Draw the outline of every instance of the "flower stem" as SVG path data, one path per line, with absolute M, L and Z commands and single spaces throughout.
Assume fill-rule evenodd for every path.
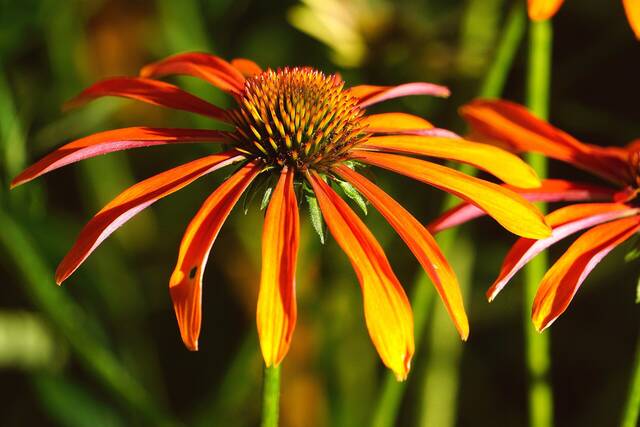
M 280 391 L 280 366 L 276 367 L 265 367 L 264 369 L 262 409 L 262 416 L 261 427 L 278 427 Z
M 632 368 L 633 370 L 630 380 L 629 392 L 625 406 L 621 427 L 634 427 L 638 425 L 639 416 L 640 414 L 640 337 L 636 348 L 636 352 Z
M 553 402 L 551 385 L 549 380 L 550 362 L 550 343 L 549 334 L 540 334 L 533 329 L 530 320 L 530 304 L 534 298 L 539 284 L 547 270 L 548 264 L 546 253 L 542 253 L 532 260 L 525 269 L 524 316 L 524 325 L 526 362 L 529 385 L 528 393 L 529 411 L 529 427 L 549 427 L 553 425 Z M 526 102 L 531 111 L 539 117 L 546 120 L 549 114 L 550 75 L 551 67 L 552 33 L 551 22 L 547 21 L 531 22 L 529 37 L 529 59 L 526 88 Z M 542 155 L 531 154 L 526 158 L 530 164 L 542 179 L 547 175 L 547 161 Z M 544 211 L 545 205 L 539 205 L 540 209 Z
M 508 15 L 503 32 L 496 50 L 496 56 L 481 86 L 479 97 L 499 97 L 502 92 L 516 53 L 523 37 L 526 22 L 523 5 L 517 1 Z M 384 380 L 379 392 L 371 425 L 375 427 L 390 427 L 395 425 L 398 411 L 407 386 L 407 382 L 399 382 L 389 373 Z M 416 352 L 420 351 L 418 345 L 423 339 L 434 301 L 434 292 L 429 286 L 429 280 L 425 274 L 421 273 L 414 283 L 411 301 L 414 314 L 414 322 L 417 348 Z M 438 239 L 441 248 L 446 252 L 458 238 L 457 229 L 452 229 Z M 448 195 L 443 204 L 443 208 L 446 209 L 454 205 L 458 199 Z M 461 171 L 470 174 L 476 172 L 470 167 L 463 165 Z

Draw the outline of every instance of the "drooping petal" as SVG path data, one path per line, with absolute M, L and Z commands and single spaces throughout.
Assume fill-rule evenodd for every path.
M 194 52 L 174 55 L 162 60 L 148 65 L 142 68 L 139 75 L 144 78 L 158 78 L 170 75 L 187 75 L 199 78 L 227 92 L 230 92 L 235 94 L 241 91 L 245 80 L 243 75 L 231 64 L 221 58 L 214 55 L 203 53 Z
M 537 21 L 549 19 L 554 16 L 559 9 L 562 5 L 564 0 L 528 0 L 528 13 L 531 20 Z
M 578 183 L 563 180 L 547 179 L 541 181 L 541 187 L 534 189 L 521 189 L 509 186 L 505 186 L 530 201 L 535 202 L 583 201 L 613 200 L 616 190 L 594 185 Z M 446 229 L 460 225 L 476 218 L 486 215 L 486 213 L 474 205 L 467 202 L 462 202 L 457 206 L 449 210 L 428 225 L 428 229 L 433 233 L 437 233 Z
M 640 3 L 636 0 L 623 0 L 623 3 L 629 23 L 635 34 L 636 38 L 640 39 Z
M 114 77 L 97 82 L 66 103 L 64 108 L 73 108 L 78 107 L 94 99 L 106 96 L 113 96 L 133 99 L 151 104 L 174 109 L 182 110 L 206 116 L 225 122 L 229 121 L 224 110 L 211 104 L 204 100 L 188 93 L 177 87 L 168 83 L 155 80 L 137 77 Z
M 532 319 L 535 327 L 540 331 L 544 330 L 554 322 L 567 308 L 581 284 L 595 267 L 609 252 L 635 234 L 640 228 L 640 217 L 632 216 L 596 226 L 586 232 L 575 241 L 563 255 L 546 273 L 539 287 L 533 304 Z
M 216 142 L 224 140 L 226 133 L 213 130 L 131 127 L 96 133 L 69 143 L 49 154 L 19 174 L 11 183 L 12 188 L 18 185 L 22 184 L 51 171 L 78 161 L 104 154 L 134 148 L 177 143 L 210 142 Z
M 518 157 L 504 150 L 490 145 L 478 143 L 462 139 L 415 136 L 411 135 L 404 135 L 400 136 L 383 136 L 370 138 L 364 143 L 355 148 L 379 151 L 421 155 L 452 160 L 468 164 L 488 172 L 507 183 L 522 188 L 536 188 L 540 186 L 540 181 L 535 172 L 530 166 Z
M 437 164 L 413 158 L 390 154 L 362 151 L 358 151 L 351 154 L 353 159 L 398 173 L 426 183 L 462 198 L 484 210 L 505 228 L 513 233 L 523 237 L 538 238 L 544 238 L 550 236 L 550 228 L 545 224 L 543 216 L 536 208 L 519 195 L 508 189 L 493 183 L 476 178 Z
M 379 114 L 368 115 L 362 118 L 362 122 L 366 127 L 367 133 L 380 134 L 417 135 L 450 138 L 460 138 L 457 134 L 448 130 L 434 127 L 431 123 L 424 119 L 414 115 L 402 113 L 383 113 Z
M 627 165 L 627 153 L 624 149 L 612 147 L 601 147 L 582 143 L 566 133 L 539 119 L 522 106 L 511 102 L 499 100 L 476 100 L 460 109 L 461 114 L 472 128 L 472 134 L 475 139 L 491 142 L 500 145 L 505 145 L 509 148 L 518 152 L 537 152 L 558 160 L 563 161 L 597 174 L 616 183 L 627 183 L 631 177 Z
M 434 239 L 421 223 L 397 202 L 381 189 L 361 175 L 342 164 L 335 169 L 336 173 L 351 184 L 368 199 L 398 233 L 418 260 L 431 279 L 459 333 L 463 341 L 468 338 L 469 326 L 457 277 Z
M 355 86 L 349 89 L 350 93 L 355 97 L 360 99 L 360 107 L 366 107 L 386 100 L 413 95 L 427 95 L 439 97 L 448 97 L 450 94 L 449 88 L 431 83 L 417 82 L 415 83 L 408 83 L 396 86 L 381 86 L 365 85 Z
M 88 222 L 80 233 L 74 245 L 59 265 L 56 274 L 56 281 L 58 285 L 71 275 L 104 239 L 138 213 L 156 201 L 182 188 L 202 176 L 244 158 L 244 157 L 234 150 L 223 153 L 204 157 L 169 170 L 154 176 L 136 184 L 124 191 L 109 203 Z
M 317 173 L 309 172 L 307 176 L 314 190 L 324 218 L 332 235 L 350 260 L 362 288 L 366 324 L 371 338 L 384 364 L 391 369 L 399 380 L 406 379 L 414 351 L 413 318 L 411 308 L 407 297 L 391 268 L 382 248 L 366 226 L 341 198 L 327 185 Z
M 260 167 L 255 161 L 246 165 L 235 173 L 216 189 L 207 199 L 191 221 L 186 230 L 181 243 L 176 267 L 171 275 L 169 288 L 182 339 L 188 349 L 194 351 L 198 349 L 198 341 L 201 324 L 202 281 L 205 267 L 212 246 L 223 224 L 236 203 L 249 184 L 260 171 Z
M 266 212 L 262 238 L 262 267 L 260 287 L 257 306 L 257 324 L 263 358 L 267 367 L 278 365 L 286 355 L 289 349 L 296 322 L 297 312 L 295 294 L 295 277 L 299 237 L 299 216 L 294 187 L 294 170 L 284 168 L 272 196 Z
M 488 298 L 491 302 L 517 272 L 539 253 L 561 240 L 572 234 L 590 227 L 619 218 L 636 214 L 638 210 L 632 209 L 625 205 L 616 203 L 602 203 L 598 204 L 582 204 L 567 206 L 559 209 L 546 216 L 547 222 L 552 228 L 552 235 L 546 239 L 536 240 L 521 238 L 514 244 L 505 258 L 498 277 L 487 292 Z
M 253 61 L 243 58 L 236 58 L 231 61 L 232 66 L 234 66 L 243 76 L 247 78 L 252 77 L 263 72 L 261 67 Z

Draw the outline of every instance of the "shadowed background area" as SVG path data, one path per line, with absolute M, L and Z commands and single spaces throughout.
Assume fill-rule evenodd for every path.
M 134 125 L 209 128 L 217 125 L 208 119 L 110 97 L 63 114 L 60 105 L 96 79 L 116 75 L 135 75 L 144 64 L 184 51 L 207 51 L 226 58 L 247 57 L 266 67 L 309 65 L 330 73 L 339 72 L 349 85 L 428 81 L 448 85 L 454 94 L 448 100 L 413 97 L 374 106 L 373 112 L 404 111 L 424 116 L 440 127 L 465 132 L 456 108 L 474 98 L 493 58 L 511 0 L 332 0 L 328 1 L 134 0 L 0 0 L 0 397 L 1 426 L 254 426 L 260 421 L 261 360 L 255 329 L 255 309 L 259 279 L 262 215 L 255 203 L 239 202 L 215 244 L 206 270 L 200 351 L 192 354 L 182 346 L 167 288 L 182 235 L 192 215 L 228 171 L 206 177 L 148 209 L 118 231 L 59 289 L 54 282 L 54 271 L 84 223 L 122 189 L 156 173 L 211 152 L 207 144 L 139 149 L 83 161 L 9 192 L 7 183 L 24 167 L 59 145 L 97 131 Z M 527 419 L 523 351 L 521 275 L 490 305 L 484 296 L 514 238 L 489 219 L 464 226 L 449 253 L 454 269 L 471 284 L 466 299 L 471 325 L 470 341 L 462 345 L 439 300 L 433 297 L 427 327 L 416 336 L 418 347 L 397 424 L 440 427 L 475 425 L 525 425 Z M 321 245 L 303 207 L 301 245 L 297 280 L 299 319 L 290 353 L 283 364 L 282 426 L 367 426 L 377 404 L 377 391 L 385 374 L 366 333 L 358 284 L 348 262 L 332 239 Z M 639 241 L 632 239 L 603 262 L 586 281 L 567 313 L 551 328 L 555 419 L 557 426 L 610 425 L 623 406 L 637 334 L 639 308 L 635 305 L 638 262 L 625 263 L 623 255 Z M 622 145 L 640 136 L 640 44 L 634 39 L 619 2 L 568 1 L 555 19 L 551 122 L 583 140 L 604 145 Z M 443 193 L 376 169 L 375 180 L 425 224 L 437 216 L 442 206 Z M 370 208 L 366 221 L 380 241 L 408 294 L 423 283 L 420 266 L 382 218 Z M 503 97 L 522 102 L 526 40 L 521 44 Z M 231 100 L 199 80 L 180 77 L 171 81 L 218 105 L 229 107 Z M 592 178 L 552 161 L 550 176 L 588 180 Z M 567 247 L 567 241 L 551 251 L 552 260 Z

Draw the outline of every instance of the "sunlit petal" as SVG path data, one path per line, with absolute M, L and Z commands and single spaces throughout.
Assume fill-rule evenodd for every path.
M 386 100 L 413 95 L 426 95 L 440 97 L 448 97 L 450 93 L 449 89 L 443 86 L 430 83 L 417 82 L 415 83 L 408 83 L 396 86 L 381 86 L 365 85 L 355 86 L 349 89 L 350 93 L 355 97 L 360 99 L 360 107 L 366 107 Z
M 637 0 L 623 0 L 623 3 L 629 23 L 635 34 L 636 38 L 640 39 L 640 2 Z
M 231 61 L 231 65 L 237 69 L 244 77 L 248 78 L 258 74 L 262 73 L 262 68 L 257 64 L 253 61 L 248 59 L 242 58 L 236 58 Z
M 528 12 L 530 19 L 538 21 L 539 20 L 545 20 L 550 18 L 554 16 L 558 10 L 562 5 L 564 0 L 528 0 Z

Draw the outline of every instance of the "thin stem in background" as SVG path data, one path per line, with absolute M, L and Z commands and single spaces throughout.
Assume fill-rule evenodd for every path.
M 629 391 L 626 404 L 625 405 L 621 427 L 637 427 L 640 413 L 640 337 L 636 348 L 636 352 L 632 368 L 633 371 L 630 380 Z
M 543 334 L 538 333 L 531 324 L 530 315 L 530 305 L 534 298 L 539 284 L 547 270 L 548 264 L 546 253 L 542 253 L 528 263 L 525 269 L 524 316 L 525 351 L 528 385 L 529 427 L 551 427 L 553 423 L 553 395 L 549 377 L 550 367 L 550 340 L 549 333 Z M 526 103 L 530 110 L 539 117 L 546 120 L 549 114 L 550 76 L 551 72 L 552 37 L 551 21 L 541 21 L 531 22 L 529 38 L 529 57 L 526 87 Z M 528 161 L 542 179 L 547 175 L 547 161 L 543 156 L 536 154 L 531 154 L 526 157 Z M 544 211 L 545 207 L 542 203 L 539 208 Z
M 262 409 L 262 414 L 261 427 L 278 427 L 280 391 L 280 366 L 276 367 L 265 367 L 264 371 Z
M 519 0 L 514 5 L 507 18 L 505 27 L 496 50 L 496 55 L 479 92 L 480 97 L 499 97 L 502 92 L 515 56 L 524 34 L 526 20 L 523 6 Z M 392 374 L 387 374 L 380 390 L 371 423 L 372 427 L 391 427 L 395 425 L 400 405 L 406 389 L 406 382 L 397 382 Z M 429 286 L 429 280 L 422 272 L 414 284 L 411 300 L 414 316 L 415 334 L 417 338 L 416 344 L 420 343 L 423 337 L 433 304 L 434 294 Z M 458 237 L 456 228 L 441 236 L 438 240 L 441 247 L 446 253 Z M 447 209 L 457 203 L 458 199 L 453 196 L 447 195 L 443 204 L 443 209 Z M 463 173 L 472 174 L 476 171 L 469 166 L 464 165 L 460 169 Z M 461 282 L 462 288 L 467 285 Z

